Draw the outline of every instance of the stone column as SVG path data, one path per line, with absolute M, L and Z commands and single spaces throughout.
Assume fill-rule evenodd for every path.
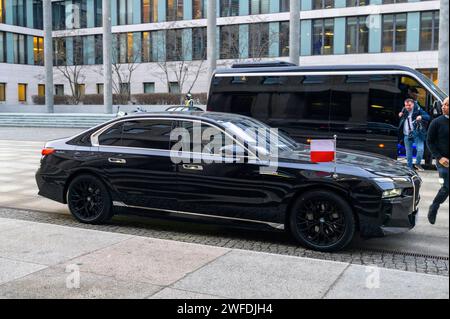
M 290 62 L 296 65 L 299 65 L 300 49 L 300 43 L 299 45 L 300 39 L 300 0 L 290 0 L 290 29 L 289 42 Z
M 109 114 L 113 114 L 113 106 L 112 83 L 112 33 L 111 10 L 111 4 L 110 0 L 103 0 L 102 4 L 103 16 L 103 61 L 104 83 L 104 103 L 105 113 Z
M 47 108 L 47 113 L 54 113 L 54 95 L 53 88 L 54 90 L 53 71 L 53 49 L 52 26 L 52 0 L 43 0 L 43 15 L 44 37 L 44 57 L 45 79 L 45 101 Z

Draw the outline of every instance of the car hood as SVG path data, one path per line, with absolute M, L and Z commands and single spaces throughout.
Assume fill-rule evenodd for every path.
M 337 151 L 336 162 L 337 170 L 347 172 L 358 169 L 366 171 L 371 175 L 384 177 L 401 176 L 412 176 L 416 173 L 410 169 L 405 165 L 395 160 L 381 155 L 365 152 L 343 149 L 338 149 Z M 292 151 L 286 151 L 279 154 L 279 158 L 284 161 L 301 163 L 303 164 L 307 163 L 321 167 L 325 169 L 336 166 L 334 163 L 312 163 L 310 160 L 310 150 L 308 145 L 298 150 Z

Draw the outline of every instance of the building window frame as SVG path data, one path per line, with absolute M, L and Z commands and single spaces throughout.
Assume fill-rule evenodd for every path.
M 382 33 L 381 41 L 382 53 L 401 52 L 405 52 L 407 48 L 407 44 L 406 31 L 408 21 L 407 20 L 408 18 L 407 13 L 393 13 L 391 14 L 384 14 L 382 17 L 382 30 L 381 35 Z M 386 25 L 385 21 L 388 17 L 392 17 L 392 27 L 390 31 L 392 34 L 392 41 L 391 46 L 392 50 L 390 51 L 385 49 L 387 44 L 389 44 L 385 42 Z M 404 23 L 405 27 L 404 31 L 404 36 L 405 42 L 401 45 L 404 47 L 400 51 L 398 41 L 399 23 L 400 17 L 404 17 Z
M 313 50 L 312 55 L 334 55 L 334 18 L 323 18 L 325 19 L 319 18 L 321 19 L 316 19 L 312 20 L 312 30 L 311 34 L 312 48 Z M 320 36 L 320 42 L 317 43 L 317 45 L 320 44 L 320 52 L 318 52 L 315 43 L 315 32 L 314 28 L 316 23 L 320 23 L 320 29 L 321 27 Z M 333 30 L 331 36 L 327 36 L 327 27 L 331 26 Z M 326 47 L 326 45 L 329 41 L 329 48 Z M 328 41 L 328 37 L 332 38 Z M 326 49 L 329 52 L 325 52 Z
M 346 54 L 355 54 L 368 53 L 369 49 L 369 30 L 367 26 L 367 16 L 352 16 L 350 17 L 346 17 L 346 32 L 345 36 Z M 356 29 L 356 33 L 355 48 L 357 49 L 350 51 L 349 48 L 349 27 L 350 27 L 349 23 L 349 19 L 356 19 L 356 24 L 354 25 Z M 366 38 L 365 48 L 361 51 L 361 42 L 362 28 L 365 28 L 366 35 L 367 39 Z
M 0 83 L 0 102 L 6 102 L 6 90 L 7 84 L 5 83 Z
M 439 49 L 439 23 L 440 15 L 439 11 L 423 11 L 421 12 L 420 13 L 420 28 L 419 26 L 420 34 L 420 45 L 419 50 L 422 51 L 434 51 Z M 424 18 L 425 14 L 431 14 L 431 38 L 430 42 L 426 48 L 425 45 L 425 41 L 421 40 L 423 39 L 423 35 L 424 29 L 423 31 Z
M 28 84 L 24 83 L 18 83 L 18 101 L 19 103 L 23 103 L 27 102 L 27 88 Z
M 240 1 L 238 0 L 220 0 L 220 9 L 219 7 L 221 17 L 226 17 L 239 16 L 240 6 Z

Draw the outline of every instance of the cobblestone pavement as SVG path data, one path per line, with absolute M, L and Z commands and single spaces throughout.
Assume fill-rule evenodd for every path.
M 171 220 L 159 218 L 146 218 L 138 216 L 116 216 L 109 225 L 95 226 L 78 224 L 71 216 L 65 206 L 37 196 L 37 189 L 34 179 L 35 172 L 39 165 L 40 150 L 44 142 L 0 140 L 0 208 L 0 217 L 20 219 L 53 224 L 121 233 L 187 242 L 289 255 L 348 262 L 365 265 L 375 265 L 388 268 L 448 276 L 449 224 L 448 202 L 443 206 L 436 225 L 432 227 L 426 222 L 426 214 L 422 213 L 419 217 L 419 225 L 413 230 L 404 234 L 377 239 L 365 240 L 355 239 L 347 250 L 332 254 L 319 253 L 299 247 L 287 233 L 249 229 L 242 230 L 215 224 L 200 224 L 190 221 Z M 424 185 L 422 193 L 421 211 L 425 212 L 439 186 L 436 173 L 423 173 Z M 36 136 L 41 139 L 42 133 L 37 132 Z

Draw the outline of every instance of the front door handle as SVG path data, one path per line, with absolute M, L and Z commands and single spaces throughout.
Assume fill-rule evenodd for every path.
M 126 164 L 126 160 L 125 159 L 115 158 L 110 158 L 107 160 L 111 163 L 118 164 Z
M 190 170 L 201 171 L 203 170 L 203 166 L 199 165 L 185 164 L 181 167 L 183 167 L 183 169 Z

